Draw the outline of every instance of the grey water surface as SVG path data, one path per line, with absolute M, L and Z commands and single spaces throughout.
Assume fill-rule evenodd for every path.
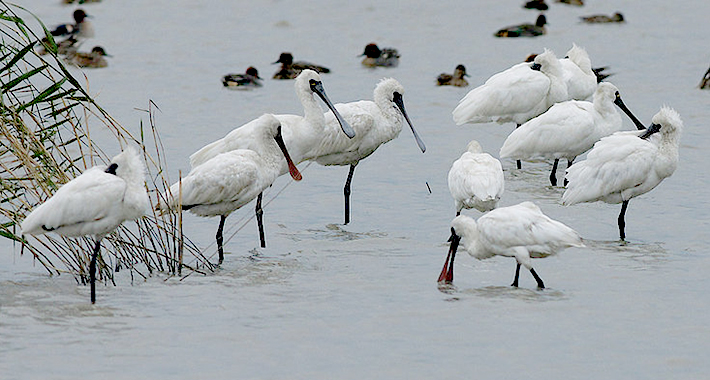
M 0 379 L 464 379 L 700 379 L 709 377 L 710 254 L 708 187 L 710 92 L 696 88 L 710 63 L 708 45 L 710 4 L 701 0 L 678 2 L 589 0 L 583 8 L 550 2 L 548 35 L 532 39 L 495 39 L 492 34 L 503 26 L 534 21 L 538 13 L 520 8 L 524 1 L 262 1 L 107 0 L 82 6 L 91 16 L 97 35 L 82 50 L 101 44 L 111 55 L 108 69 L 85 70 L 89 92 L 122 125 L 137 134 L 150 100 L 161 109 L 155 113 L 173 179 L 189 169 L 188 154 L 265 112 L 303 114 L 290 81 L 270 80 L 277 67 L 271 64 L 283 50 L 333 70 L 321 77 L 329 97 L 336 103 L 372 98 L 372 89 L 382 77 L 394 77 L 403 84 L 405 105 L 428 150 L 422 155 L 408 129 L 358 165 L 353 181 L 352 222 L 344 227 L 342 190 L 348 168 L 300 164 L 304 179 L 298 184 L 282 176 L 265 196 L 266 249 L 260 249 L 255 222 L 251 221 L 227 243 L 225 262 L 214 274 L 172 278 L 159 274 L 145 281 L 120 273 L 114 285 L 98 285 L 96 306 L 89 303 L 89 290 L 67 275 L 53 277 L 7 241 L 0 241 Z M 436 280 L 446 257 L 450 222 L 456 212 L 445 181 L 450 166 L 473 138 L 495 157 L 513 124 L 454 125 L 450 112 L 467 91 L 531 54 L 549 48 L 562 58 L 573 42 L 586 48 L 595 67 L 607 66 L 627 105 L 647 124 L 663 104 L 679 110 L 685 124 L 678 170 L 653 191 L 631 201 L 627 215 L 627 245 L 619 244 L 616 220 L 620 206 L 601 203 L 561 206 L 562 188 L 548 186 L 549 163 L 537 160 L 516 171 L 513 161 L 504 161 L 506 184 L 502 207 L 531 199 L 548 215 L 578 230 L 587 245 L 534 263 L 549 289 L 538 291 L 530 274 L 523 270 L 520 289 L 509 288 L 516 266 L 510 258 L 477 261 L 461 253 L 457 261 L 454 286 L 439 290 Z M 398 68 L 370 70 L 360 66 L 362 49 L 369 42 L 399 49 L 402 57 Z M 254 65 L 264 79 L 264 87 L 251 91 L 231 91 L 221 87 L 220 76 Z M 50 26 L 69 21 L 74 8 L 52 1 L 19 1 Z M 188 235 L 211 254 L 218 220 L 185 215 Z M 452 72 L 457 63 L 467 66 L 470 88 L 435 87 L 435 77 L 442 72 Z M 624 13 L 626 24 L 588 25 L 577 22 L 580 15 Z M 110 156 L 119 150 L 111 135 L 97 127 L 91 132 Z M 250 204 L 227 219 L 230 234 L 254 212 Z M 634 129 L 625 117 L 624 129 Z

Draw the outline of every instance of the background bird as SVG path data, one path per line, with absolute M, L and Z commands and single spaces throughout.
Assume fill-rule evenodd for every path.
M 396 49 L 392 48 L 385 48 L 381 49 L 374 43 L 370 43 L 364 48 L 364 52 L 359 56 L 366 56 L 361 62 L 362 65 L 368 67 L 398 67 L 400 55 Z
M 547 24 L 547 20 L 544 14 L 540 14 L 537 18 L 535 24 L 526 23 L 518 25 L 509 26 L 501 29 L 493 35 L 499 37 L 533 37 L 540 36 L 546 34 L 546 30 L 545 25 Z
M 610 16 L 600 14 L 598 15 L 584 16 L 580 17 L 581 21 L 587 23 L 618 23 L 625 22 L 624 18 L 622 14 L 617 12 Z
M 541 290 L 546 287 L 532 266 L 531 258 L 542 258 L 547 257 L 569 247 L 584 247 L 582 240 L 578 233 L 569 227 L 544 215 L 538 206 L 531 202 L 523 202 L 517 205 L 498 208 L 480 217 L 477 221 L 469 217 L 461 215 L 453 219 L 451 227 L 450 249 L 438 281 L 448 283 L 453 282 L 453 271 L 454 261 L 459 243 L 463 244 L 464 249 L 472 256 L 480 260 L 498 256 L 512 257 L 516 259 L 516 272 L 512 286 L 518 287 L 520 266 L 522 265 L 529 269 Z
M 225 87 L 238 88 L 247 88 L 262 87 L 261 77 L 259 77 L 257 69 L 253 67 L 249 67 L 243 74 L 227 74 L 222 78 L 222 82 Z
M 93 236 L 95 244 L 91 257 L 89 273 L 91 289 L 91 302 L 95 304 L 95 277 L 97 258 L 100 252 L 100 243 L 103 237 L 115 229 L 125 221 L 140 218 L 150 206 L 144 180 L 145 166 L 135 149 L 129 148 L 112 158 L 108 166 L 101 165 L 90 168 L 80 175 L 62 186 L 52 197 L 32 211 L 21 224 L 22 235 L 37 235 L 53 232 L 66 237 Z
M 584 160 L 573 165 L 567 170 L 568 187 L 564 193 L 562 199 L 564 205 L 571 205 L 582 202 L 602 201 L 614 204 L 621 203 L 622 207 L 618 219 L 618 224 L 621 241 L 625 239 L 625 213 L 630 199 L 646 193 L 656 187 L 664 179 L 673 174 L 677 166 L 679 141 L 683 126 L 680 116 L 674 109 L 665 106 L 652 118 L 652 124 L 647 130 L 627 132 L 618 132 L 597 142 Z
M 330 69 L 322 66 L 303 61 L 298 61 L 294 62 L 293 54 L 286 52 L 280 53 L 280 55 L 278 60 L 272 63 L 273 64 L 281 63 L 280 69 L 274 74 L 273 79 L 295 79 L 302 71 L 307 69 L 315 71 L 318 73 L 329 73 Z
M 464 65 L 459 64 L 456 67 L 453 74 L 444 73 L 440 74 L 437 78 L 437 85 L 448 85 L 460 87 L 466 87 L 470 83 L 464 78 L 470 76 L 466 73 L 466 69 Z

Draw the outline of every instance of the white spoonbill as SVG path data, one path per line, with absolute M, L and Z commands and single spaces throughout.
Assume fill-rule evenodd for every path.
M 351 125 L 355 131 L 355 137 L 351 139 L 345 137 L 338 131 L 338 122 L 333 112 L 325 113 L 326 128 L 318 145 L 305 155 L 305 159 L 311 159 L 322 165 L 351 165 L 344 189 L 345 203 L 345 225 L 350 222 L 350 198 L 352 177 L 356 166 L 361 160 L 369 156 L 381 145 L 393 139 L 398 136 L 406 120 L 421 151 L 425 153 L 426 147 L 414 128 L 404 106 L 403 96 L 404 88 L 399 82 L 391 78 L 384 78 L 376 85 L 373 96 L 374 101 L 365 100 L 335 105 L 335 107 Z
M 491 77 L 482 85 L 470 91 L 459 103 L 453 111 L 453 118 L 456 124 L 496 122 L 500 123 L 513 122 L 518 126 L 541 114 L 554 104 L 569 99 L 562 66 L 552 51 L 546 49 L 543 53 L 536 56 L 533 63 L 525 62 L 516 65 Z M 516 167 L 521 168 L 521 164 L 519 160 Z
M 335 109 L 325 92 L 319 74 L 312 70 L 304 69 L 294 82 L 295 92 L 304 109 L 304 116 L 296 115 L 274 115 L 281 124 L 283 139 L 293 161 L 297 164 L 304 161 L 306 153 L 318 145 L 326 132 L 325 119 L 323 112 L 315 97 L 317 94 L 331 110 Z M 221 153 L 239 149 L 251 149 L 260 143 L 260 134 L 254 131 L 260 128 L 261 123 L 255 120 L 233 130 L 224 137 L 205 146 L 190 156 L 190 163 L 192 168 L 196 167 Z M 336 110 L 335 115 L 340 130 L 350 138 L 354 137 L 355 133 L 349 124 L 341 116 Z M 280 157 L 281 165 L 280 176 L 290 171 L 285 158 Z
M 621 117 L 615 107 L 615 103 L 623 104 L 617 88 L 612 83 L 600 83 L 594 95 L 592 102 L 572 100 L 555 104 L 546 112 L 532 119 L 513 131 L 507 138 L 500 150 L 500 158 L 513 158 L 517 160 L 523 160 L 541 157 L 547 159 L 555 159 L 550 176 L 551 186 L 557 186 L 556 172 L 560 158 L 567 158 L 567 168 L 571 166 L 576 157 L 590 149 L 600 139 L 617 131 L 621 128 L 622 122 Z
M 222 153 L 195 167 L 180 181 L 170 186 L 169 191 L 162 195 L 165 202 L 161 202 L 161 208 L 175 210 L 181 202 L 182 208 L 203 217 L 220 216 L 220 221 L 216 236 L 220 264 L 223 260 L 223 229 L 226 218 L 229 214 L 245 205 L 257 197 L 256 213 L 261 245 L 265 248 L 265 241 L 262 218 L 261 193 L 272 184 L 280 174 L 281 166 L 281 157 L 285 158 L 292 178 L 297 181 L 301 180 L 301 175 L 291 160 L 281 135 L 282 128 L 279 120 L 270 114 L 265 114 L 254 121 L 255 125 L 254 144 L 251 149 L 238 149 Z
M 591 97 L 595 93 L 598 83 L 598 78 L 592 68 L 592 64 L 588 54 L 585 49 L 574 44 L 570 50 L 569 50 L 564 58 L 560 60 L 563 70 L 563 76 L 567 88 L 569 99 L 582 100 L 586 100 Z
M 623 203 L 618 219 L 618 224 L 621 240 L 625 240 L 625 213 L 630 199 L 643 194 L 653 189 L 664 179 L 672 175 L 677 166 L 679 141 L 683 125 L 679 114 L 671 108 L 665 106 L 652 118 L 652 125 L 645 131 L 619 132 L 601 139 L 587 155 L 587 159 L 571 166 L 567 171 L 568 187 L 562 197 L 563 205 L 570 205 L 582 202 L 602 201 L 614 204 Z M 660 136 L 654 135 L 659 132 Z
M 456 124 L 497 122 L 499 123 L 514 122 L 519 125 L 543 113 L 552 105 L 558 102 L 569 100 L 566 85 L 563 77 L 564 73 L 561 64 L 552 51 L 545 49 L 544 53 L 537 55 L 532 63 L 525 62 L 517 64 L 510 68 L 491 77 L 482 85 L 472 90 L 462 99 L 453 111 L 453 118 Z
M 438 281 L 449 283 L 453 282 L 453 265 L 458 246 L 460 241 L 470 255 L 480 260 L 497 256 L 515 257 L 517 263 L 515 277 L 512 286 L 517 287 L 521 265 L 525 266 L 531 273 L 537 282 L 538 288 L 543 289 L 544 284 L 531 265 L 531 258 L 543 258 L 554 254 L 568 247 L 583 247 L 582 239 L 577 232 L 560 222 L 551 219 L 542 213 L 538 206 L 531 202 L 523 202 L 517 205 L 498 208 L 482 216 L 477 221 L 469 217 L 461 215 L 453 219 L 451 228 L 450 249 Z
M 91 302 L 95 304 L 95 282 L 96 264 L 102 238 L 127 220 L 139 219 L 149 207 L 149 201 L 144 181 L 145 167 L 137 152 L 131 147 L 113 157 L 109 165 L 94 166 L 59 188 L 57 192 L 44 203 L 33 210 L 21 224 L 22 234 L 36 235 L 54 232 L 62 236 L 75 237 L 90 235 L 94 238 L 95 244 L 91 258 L 89 272 L 91 291 Z
M 504 191 L 504 174 L 500 161 L 483 151 L 479 143 L 474 140 L 467 145 L 467 151 L 453 163 L 448 175 L 448 184 L 450 192 L 455 202 L 456 212 L 457 217 L 463 208 L 469 209 L 474 208 L 482 212 L 486 212 L 494 209 Z

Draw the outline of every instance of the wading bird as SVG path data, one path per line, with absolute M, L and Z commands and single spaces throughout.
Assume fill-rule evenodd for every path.
M 22 235 L 37 235 L 52 232 L 69 237 L 92 236 L 95 241 L 90 263 L 89 272 L 91 291 L 91 302 L 95 304 L 95 275 L 101 240 L 125 221 L 141 218 L 150 205 L 144 181 L 145 165 L 135 150 L 129 148 L 114 157 L 108 166 L 96 166 L 89 169 L 79 176 L 60 187 L 56 193 L 44 203 L 33 210 L 21 224 Z
M 526 267 L 531 273 L 537 282 L 538 288 L 542 289 L 546 286 L 531 265 L 532 258 L 545 258 L 569 247 L 584 247 L 582 240 L 578 233 L 569 227 L 544 215 L 538 207 L 531 202 L 524 202 L 517 205 L 498 208 L 480 217 L 477 221 L 469 217 L 461 215 L 453 219 L 451 228 L 450 247 L 444 266 L 438 280 L 439 282 L 451 283 L 453 279 L 454 261 L 459 243 L 463 244 L 464 249 L 472 256 L 480 260 L 498 256 L 512 257 L 516 259 L 516 272 L 512 286 L 518 287 L 519 273 L 521 265 Z
M 583 202 L 603 201 L 614 204 L 622 203 L 622 208 L 617 220 L 621 240 L 625 240 L 625 214 L 630 199 L 646 193 L 656 187 L 664 179 L 672 175 L 677 166 L 679 141 L 683 125 L 679 114 L 671 108 L 663 106 L 652 120 L 652 124 L 646 130 L 626 132 L 619 132 L 601 139 L 588 154 L 586 160 L 576 163 L 567 169 L 568 186 L 562 197 L 563 205 L 570 205 Z
M 479 143 L 474 140 L 468 143 L 467 150 L 453 163 L 448 175 L 448 184 L 450 192 L 455 202 L 456 212 L 457 217 L 463 208 L 469 209 L 474 208 L 482 212 L 493 211 L 504 191 L 504 174 L 500 161 L 483 151 Z
M 355 131 L 355 137 L 351 139 L 344 136 L 338 132 L 338 121 L 332 111 L 325 114 L 326 130 L 319 144 L 315 148 L 304 155 L 306 159 L 314 160 L 321 165 L 336 165 L 341 166 L 350 165 L 350 170 L 344 187 L 345 205 L 345 224 L 350 223 L 350 204 L 351 182 L 356 165 L 371 154 L 381 145 L 393 139 L 398 136 L 404 123 L 408 124 L 421 151 L 425 153 L 426 147 L 414 128 L 404 106 L 403 96 L 404 88 L 399 82 L 391 78 L 385 78 L 376 85 L 373 95 L 374 101 L 366 100 L 334 105 L 336 110 L 345 118 Z
M 191 170 L 186 176 L 172 186 L 164 193 L 160 208 L 164 210 L 188 210 L 196 215 L 205 217 L 220 216 L 220 221 L 216 236 L 220 264 L 223 260 L 223 228 L 226 219 L 231 213 L 257 198 L 256 213 L 261 246 L 265 248 L 265 236 L 263 226 L 263 211 L 261 207 L 262 192 L 272 184 L 280 174 L 282 158 L 286 160 L 292 178 L 297 181 L 301 180 L 301 175 L 291 160 L 281 134 L 281 124 L 277 118 L 270 114 L 266 114 L 249 123 L 254 127 L 254 140 L 251 149 L 238 149 L 219 154 Z
M 620 130 L 622 123 L 621 117 L 616 109 L 615 104 L 623 105 L 617 88 L 610 83 L 601 83 L 595 93 L 592 102 L 572 100 L 555 104 L 549 110 L 525 123 L 515 130 L 508 136 L 500 150 L 500 157 L 521 160 L 537 158 L 554 159 L 550 180 L 551 186 L 557 186 L 556 172 L 560 158 L 566 158 L 568 169 L 577 156 L 592 148 L 594 144 L 602 138 Z

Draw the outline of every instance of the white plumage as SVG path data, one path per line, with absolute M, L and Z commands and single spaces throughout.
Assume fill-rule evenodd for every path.
M 557 185 L 556 171 L 559 159 L 564 158 L 568 160 L 568 168 L 577 156 L 587 151 L 601 138 L 619 130 L 622 124 L 621 117 L 615 107 L 616 100 L 620 98 L 617 88 L 609 83 L 601 83 L 595 92 L 592 102 L 573 100 L 555 104 L 546 112 L 525 123 L 515 130 L 508 136 L 500 150 L 500 157 L 521 160 L 537 158 L 554 159 L 553 169 L 550 175 L 550 181 L 553 186 Z
M 80 175 L 62 186 L 52 197 L 32 211 L 21 224 L 22 234 L 35 235 L 53 232 L 63 236 L 74 237 L 92 235 L 96 241 L 90 265 L 91 301 L 95 303 L 95 266 L 100 247 L 100 242 L 104 236 L 112 231 L 125 221 L 140 218 L 149 206 L 149 201 L 144 183 L 145 167 L 137 152 L 130 147 L 113 158 L 108 166 L 101 165 L 90 168 Z
M 534 63 L 527 62 L 518 64 L 489 78 L 484 84 L 470 91 L 459 103 L 453 111 L 453 118 L 456 124 L 496 122 L 500 123 L 513 122 L 519 125 L 544 112 L 555 103 L 569 99 L 562 66 L 552 51 L 545 49 L 544 53 L 535 57 Z
M 336 124 L 339 130 L 329 130 L 325 128 L 325 116 L 315 97 L 317 94 L 330 109 L 334 109 L 332 104 L 325 92 L 319 74 L 312 70 L 306 69 L 301 72 L 294 82 L 295 91 L 304 108 L 304 116 L 296 115 L 274 115 L 282 125 L 282 136 L 293 161 L 297 164 L 306 159 L 306 153 L 312 150 L 327 135 L 332 133 L 339 135 L 341 131 L 350 138 L 355 137 L 352 129 L 336 111 Z M 207 145 L 190 156 L 190 163 L 193 168 L 222 153 L 238 149 L 250 149 L 259 144 L 255 130 L 260 128 L 260 123 L 257 119 L 233 130 L 223 138 Z M 284 158 L 279 156 L 280 164 L 280 175 L 287 173 L 289 168 Z
M 652 124 L 647 130 L 616 133 L 600 140 L 589 153 L 586 160 L 572 165 L 567 171 L 568 188 L 564 193 L 562 199 L 564 205 L 586 202 L 603 201 L 607 203 L 622 203 L 622 209 L 618 221 L 621 240 L 625 239 L 625 226 L 624 215 L 630 199 L 643 194 L 653 189 L 664 179 L 674 173 L 678 163 L 678 147 L 683 125 L 679 114 L 671 108 L 663 106 L 652 120 Z
M 353 128 L 356 136 L 350 140 L 338 132 L 338 123 L 333 111 L 324 114 L 326 125 L 318 144 L 314 145 L 312 149 L 304 153 L 304 158 L 314 160 L 322 165 L 350 165 L 350 170 L 344 191 L 345 195 L 345 224 L 349 223 L 349 203 L 350 185 L 355 167 L 361 160 L 369 156 L 381 145 L 393 139 L 399 135 L 405 120 L 409 126 L 421 151 L 425 152 L 426 148 L 413 126 L 405 109 L 403 100 L 404 88 L 396 79 L 387 78 L 382 80 L 376 85 L 373 95 L 374 101 L 364 100 L 348 103 L 335 104 L 335 108 Z
M 500 161 L 488 154 L 483 152 L 479 143 L 474 140 L 468 144 L 467 151 L 453 163 L 448 175 L 448 184 L 450 192 L 454 200 L 458 216 L 463 208 L 469 209 L 474 208 L 482 212 L 493 210 L 496 206 L 504 191 L 504 175 Z
M 597 87 L 597 77 L 593 71 L 591 61 L 588 54 L 585 49 L 574 44 L 572 48 L 568 51 L 566 57 L 560 60 L 563 70 L 563 77 L 567 88 L 569 99 L 582 100 L 586 100 L 593 95 Z
M 536 280 L 539 288 L 544 288 L 544 284 L 531 265 L 531 258 L 543 258 L 556 253 L 568 247 L 583 247 L 582 239 L 577 232 L 562 223 L 551 219 L 542 213 L 538 206 L 530 202 L 523 202 L 517 205 L 498 208 L 480 217 L 478 221 L 463 215 L 455 217 L 451 223 L 452 228 L 451 245 L 444 267 L 439 278 L 439 282 L 443 281 L 449 283 L 453 281 L 453 264 L 459 242 L 463 244 L 464 249 L 472 256 L 480 260 L 489 258 L 497 255 L 515 258 L 517 263 L 515 278 L 512 286 L 518 287 L 519 270 L 521 265 L 529 269 Z
M 231 213 L 258 197 L 256 209 L 262 247 L 265 246 L 262 220 L 261 201 L 261 193 L 271 185 L 280 174 L 282 157 L 286 161 L 292 176 L 297 181 L 302 177 L 291 160 L 281 137 L 281 126 L 279 120 L 270 114 L 266 114 L 252 122 L 254 126 L 252 149 L 238 149 L 221 153 L 195 167 L 180 181 L 172 185 L 162 198 L 166 201 L 160 205 L 164 209 L 177 209 L 179 203 L 182 208 L 200 216 L 221 216 L 220 223 L 216 236 L 220 263 L 223 259 L 222 234 L 225 219 Z

